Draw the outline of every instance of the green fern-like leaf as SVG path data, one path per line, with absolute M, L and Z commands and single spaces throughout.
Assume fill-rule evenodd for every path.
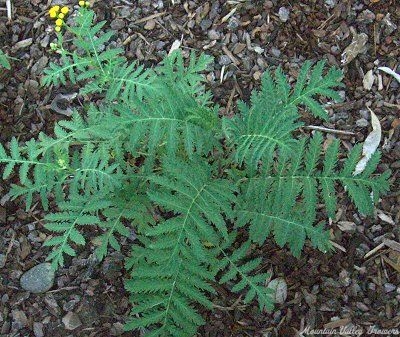
M 212 178 L 210 168 L 197 160 L 189 165 L 177 160 L 167 160 L 162 168 L 165 174 L 151 177 L 150 181 L 159 187 L 148 193 L 152 201 L 166 210 L 177 214 L 145 232 L 146 236 L 142 238 L 143 245 L 135 248 L 132 255 L 132 280 L 128 282 L 127 289 L 132 292 L 139 308 L 132 312 L 140 316 L 129 324 L 127 328 L 152 327 L 151 336 L 191 336 L 204 321 L 192 307 L 193 301 L 208 307 L 212 306 L 206 296 L 206 292 L 213 292 L 213 288 L 208 284 L 215 274 L 207 269 L 214 257 L 203 243 L 208 242 L 217 244 L 223 240 L 228 240 L 228 231 L 222 214 L 232 217 L 231 204 L 234 200 L 232 185 L 227 181 Z M 154 275 L 158 275 L 157 283 L 151 281 Z
M 319 62 L 310 72 L 311 64 L 307 61 L 300 71 L 294 90 L 293 91 L 281 69 L 277 69 L 273 78 L 268 70 L 263 74 L 260 92 L 252 92 L 250 107 L 242 102 L 238 105 L 240 114 L 232 119 L 223 119 L 223 126 L 225 135 L 234 146 L 235 159 L 240 165 L 245 162 L 251 167 L 256 167 L 260 161 L 264 161 L 273 156 L 275 150 L 289 151 L 294 143 L 292 132 L 302 124 L 298 122 L 299 115 L 297 109 L 298 104 L 304 104 L 308 106 L 313 114 L 326 119 L 327 115 L 324 109 L 313 97 L 319 95 L 339 100 L 339 96 L 332 88 L 339 86 L 342 75 L 340 71 L 332 68 L 323 77 L 324 62 Z
M 365 170 L 360 175 L 353 175 L 354 170 L 361 157 L 361 147 L 357 146 L 351 151 L 349 158 L 344 161 L 342 169 L 337 168 L 339 142 L 335 141 L 328 147 L 323 161 L 321 161 L 322 145 L 322 135 L 318 133 L 307 143 L 306 139 L 301 139 L 295 146 L 293 151 L 281 153 L 276 165 L 272 165 L 270 160 L 266 170 L 263 174 L 250 177 L 241 187 L 242 195 L 238 199 L 243 201 L 237 205 L 238 226 L 250 225 L 249 232 L 251 240 L 259 244 L 264 243 L 269 234 L 273 233 L 277 243 L 281 246 L 287 243 L 294 255 L 298 256 L 305 242 L 306 237 L 310 239 L 313 245 L 323 251 L 329 250 L 329 233 L 324 230 L 322 225 L 315 226 L 317 203 L 324 201 L 329 216 L 334 217 L 337 205 L 337 186 L 341 185 L 352 199 L 360 212 L 364 214 L 372 214 L 374 201 L 378 200 L 379 196 L 388 190 L 388 179 L 390 172 L 379 175 L 373 175 L 380 157 L 378 151 L 369 162 Z
M 290 149 L 293 144 L 293 139 L 291 133 L 301 125 L 296 121 L 298 117 L 297 113 L 292 110 L 282 113 L 284 103 L 276 98 L 279 97 L 286 98 L 282 96 L 278 96 L 277 91 L 284 90 L 275 85 L 269 72 L 267 70 L 262 77 L 262 84 L 260 92 L 253 92 L 251 99 L 251 108 L 242 102 L 238 104 L 240 114 L 232 119 L 223 119 L 223 126 L 225 135 L 235 146 L 235 159 L 240 165 L 244 162 L 253 167 L 257 166 L 259 161 L 272 157 L 275 149 Z
M 69 201 L 62 202 L 58 205 L 60 212 L 47 214 L 44 221 L 46 221 L 45 228 L 56 233 L 61 233 L 46 241 L 44 245 L 54 247 L 53 251 L 48 255 L 47 260 L 51 261 L 53 268 L 64 265 L 64 255 L 75 256 L 77 251 L 70 244 L 84 245 L 86 241 L 82 233 L 78 231 L 78 226 L 87 225 L 97 225 L 100 221 L 98 212 L 109 207 L 110 203 L 98 197 L 91 195 L 87 195 L 81 196 L 77 195 L 73 195 Z
M 340 82 L 343 76 L 342 72 L 338 69 L 334 68 L 330 68 L 324 76 L 325 61 L 320 61 L 313 67 L 311 67 L 311 62 L 307 60 L 300 70 L 295 87 L 292 94 L 289 97 L 285 105 L 287 108 L 292 107 L 296 107 L 297 105 L 302 104 L 306 106 L 314 116 L 327 120 L 328 116 L 325 110 L 318 101 L 313 98 L 317 95 L 324 96 L 337 101 L 341 101 L 341 96 L 333 89 L 344 85 Z
M 265 309 L 269 311 L 273 310 L 273 291 L 265 286 L 266 281 L 271 276 L 267 273 L 257 273 L 256 269 L 260 267 L 262 258 L 257 258 L 250 260 L 247 259 L 247 255 L 250 249 L 251 243 L 252 242 L 248 241 L 240 247 L 235 249 L 232 254 L 228 254 L 223 247 L 219 248 L 222 255 L 222 257 L 217 268 L 221 270 L 226 269 L 219 281 L 221 284 L 233 282 L 235 283 L 231 290 L 234 292 L 240 292 L 245 291 L 246 294 L 243 301 L 246 303 L 250 303 L 253 299 L 256 299 L 259 305 L 261 311 Z M 225 244 L 225 248 L 230 247 Z M 229 242 L 232 244 L 233 241 Z
M 102 211 L 102 215 L 107 219 L 99 222 L 99 227 L 105 232 L 97 238 L 100 245 L 96 248 L 95 252 L 98 259 L 101 260 L 107 255 L 107 249 L 110 245 L 115 251 L 120 251 L 121 247 L 116 235 L 117 234 L 123 237 L 129 237 L 132 233 L 132 227 L 137 229 L 142 232 L 155 222 L 148 210 L 150 206 L 147 199 L 144 195 L 137 192 L 140 190 L 139 184 L 133 184 L 127 188 L 126 188 L 109 198 L 110 206 Z

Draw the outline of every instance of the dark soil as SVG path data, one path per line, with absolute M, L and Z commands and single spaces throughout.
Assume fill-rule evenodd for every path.
M 221 107 L 221 115 L 234 114 L 237 100 L 248 100 L 250 91 L 260 85 L 260 76 L 266 68 L 281 65 L 287 74 L 294 77 L 305 59 L 324 60 L 344 70 L 344 103 L 332 105 L 329 109 L 330 120 L 324 124 L 304 113 L 305 133 L 311 133 L 314 126 L 321 126 L 346 133 L 328 132 L 327 138 L 341 138 L 344 147 L 351 148 L 355 143 L 364 141 L 371 130 L 368 107 L 378 116 L 382 126 L 382 161 L 379 170 L 392 169 L 391 192 L 376 205 L 376 217 L 365 218 L 358 214 L 349 201 L 343 197 L 336 218 L 329 222 L 321 210 L 320 219 L 330 227 L 336 250 L 327 256 L 307 247 L 300 259 L 294 259 L 286 249 L 281 249 L 270 241 L 260 252 L 264 258 L 264 269 L 285 280 L 288 288 L 286 301 L 270 313 L 259 313 L 256 304 L 245 305 L 227 289 L 217 286 L 218 295 L 212 300 L 218 307 L 212 312 L 203 312 L 207 324 L 199 331 L 198 336 L 297 336 L 306 326 L 316 329 L 350 327 L 366 330 L 373 325 L 380 328 L 400 328 L 400 252 L 398 248 L 400 211 L 399 169 L 400 165 L 400 85 L 393 77 L 377 70 L 377 66 L 386 66 L 400 73 L 400 3 L 396 0 L 346 0 L 254 1 L 238 0 L 227 1 L 112 0 L 93 2 L 99 20 L 108 20 L 109 26 L 117 31 L 116 44 L 125 46 L 127 56 L 149 66 L 160 61 L 175 40 L 181 40 L 184 54 L 192 50 L 213 55 L 216 60 L 207 75 L 208 85 Z M 20 200 L 11 201 L 7 195 L 9 184 L 18 182 L 16 176 L 0 186 L 0 254 L 4 254 L 0 266 L 0 336 L 135 336 L 140 334 L 122 332 L 122 325 L 129 312 L 128 296 L 123 287 L 123 254 L 112 253 L 99 265 L 91 259 L 93 248 L 89 245 L 57 272 L 54 288 L 44 294 L 30 294 L 21 289 L 19 279 L 22 273 L 45 259 L 48 249 L 41 246 L 48 234 L 43 226 L 43 211 L 37 203 L 28 212 Z M 58 56 L 50 50 L 50 43 L 56 38 L 46 12 L 52 0 L 13 0 L 13 20 L 8 23 L 5 11 L 0 11 L 0 49 L 19 60 L 12 61 L 12 71 L 0 70 L 0 141 L 4 144 L 14 136 L 21 141 L 38 136 L 39 132 L 51 133 L 55 121 L 66 118 L 50 108 L 55 95 L 78 93 L 74 86 L 43 88 L 39 84 L 45 67 Z M 342 53 L 352 41 L 352 32 L 368 34 L 366 48 L 345 65 L 341 63 Z M 73 331 L 66 330 L 62 319 L 70 312 L 78 315 L 82 324 Z M 372 69 L 376 80 L 370 89 L 363 84 L 364 75 Z M 78 108 L 86 99 L 78 95 L 70 105 Z M 125 252 L 129 247 L 129 241 L 123 243 Z

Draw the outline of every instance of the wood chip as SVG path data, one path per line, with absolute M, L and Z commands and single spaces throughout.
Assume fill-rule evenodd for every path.
M 384 239 L 383 242 L 383 244 L 392 249 L 398 252 L 400 252 L 400 243 L 397 242 L 393 240 L 388 239 Z

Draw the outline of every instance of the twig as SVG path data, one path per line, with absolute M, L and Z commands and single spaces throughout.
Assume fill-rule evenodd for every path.
M 236 90 L 236 88 L 234 87 L 231 92 L 226 108 L 226 115 L 229 115 L 229 113 L 233 100 Z
M 347 252 L 345 248 L 342 246 L 331 240 L 330 241 L 331 245 L 336 248 L 346 253 Z
M 235 308 L 239 308 L 239 309 L 247 307 L 247 305 L 239 305 L 240 301 L 241 303 L 242 296 L 240 295 L 235 301 L 232 305 L 227 307 L 218 305 L 213 303 L 214 304 L 212 304 L 214 308 L 224 311 L 231 311 L 235 309 Z
M 16 233 L 14 232 L 13 231 L 12 237 L 9 243 L 5 256 L 4 261 L 3 263 L 5 264 L 7 260 L 7 258 L 11 251 L 13 246 L 15 237 L 16 237 Z
M 133 23 L 135 24 L 139 24 L 153 19 L 164 15 L 165 14 L 166 14 L 165 10 L 164 12 L 162 12 L 154 14 L 151 15 L 138 20 Z
M 378 251 L 382 248 L 386 246 L 385 245 L 383 242 L 381 243 L 377 246 L 365 254 L 364 259 L 366 259 L 377 252 Z
M 70 287 L 65 287 L 49 291 L 47 292 L 50 293 L 55 293 L 63 291 L 73 290 L 81 287 L 75 286 L 68 286 Z
M 357 135 L 353 132 L 349 131 L 332 129 L 319 126 L 315 126 L 312 125 L 308 126 L 303 127 L 307 129 L 321 131 L 331 133 L 345 135 Z

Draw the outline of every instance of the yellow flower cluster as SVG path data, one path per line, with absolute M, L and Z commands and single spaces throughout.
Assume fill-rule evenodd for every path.
M 63 25 L 65 16 L 69 13 L 69 8 L 66 6 L 61 7 L 57 5 L 54 6 L 49 9 L 49 14 L 50 18 L 55 19 L 55 26 L 56 24 L 55 30 L 56 32 L 60 32 L 61 30 L 61 26 Z
M 90 2 L 89 1 L 85 1 L 81 0 L 80 2 L 79 0 L 79 6 L 84 7 L 88 7 L 90 6 Z

